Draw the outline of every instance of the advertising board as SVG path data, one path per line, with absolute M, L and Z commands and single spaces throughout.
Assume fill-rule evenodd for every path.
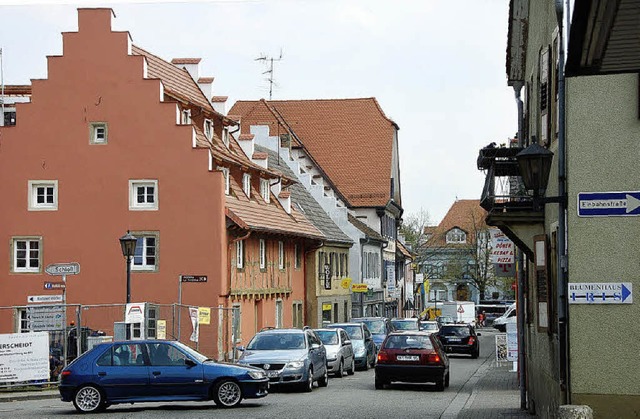
M 34 332 L 28 333 L 0 334 L 0 384 L 12 382 L 19 382 L 37 380 L 49 380 L 49 336 L 47 332 Z

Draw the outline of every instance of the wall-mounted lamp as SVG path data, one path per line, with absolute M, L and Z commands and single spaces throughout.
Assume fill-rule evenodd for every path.
M 534 142 L 516 155 L 519 168 L 526 190 L 533 190 L 533 201 L 535 210 L 541 210 L 545 203 L 553 203 L 566 202 L 566 196 L 545 197 L 553 157 L 554 153 Z

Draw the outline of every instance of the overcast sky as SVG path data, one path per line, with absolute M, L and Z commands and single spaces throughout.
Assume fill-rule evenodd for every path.
M 276 58 L 283 52 L 282 60 L 275 63 L 273 100 L 376 97 L 385 113 L 400 126 L 399 140 L 402 198 L 405 216 L 425 210 L 436 225 L 456 199 L 479 199 L 485 175 L 476 168 L 477 150 L 491 142 L 503 143 L 517 131 L 516 106 L 512 89 L 507 86 L 505 70 L 508 0 L 246 0 L 165 2 L 85 1 L 81 3 L 20 0 L 20 7 L 13 1 L 0 0 L 0 46 L 3 50 L 4 84 L 27 84 L 32 78 L 46 78 L 46 56 L 62 54 L 61 32 L 77 30 L 77 7 L 111 6 L 115 13 L 113 29 L 129 31 L 135 44 L 167 60 L 176 57 L 201 57 L 201 76 L 215 76 L 214 95 L 228 96 L 227 109 L 236 101 L 269 98 L 264 63 L 254 59 L 263 55 Z

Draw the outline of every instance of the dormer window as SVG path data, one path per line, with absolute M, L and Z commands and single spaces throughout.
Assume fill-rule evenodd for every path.
M 220 165 L 217 169 L 221 171 L 223 173 L 225 185 L 225 194 L 229 196 L 230 188 L 230 176 L 229 169 L 225 167 L 220 167 Z
M 191 114 L 190 110 L 186 109 L 185 108 L 182 112 L 182 121 L 181 119 L 182 124 L 191 124 Z
M 462 244 L 466 243 L 466 233 L 462 230 L 458 228 L 452 228 L 446 235 L 446 243 L 449 244 Z
M 247 173 L 246 172 L 243 176 L 243 190 L 247 197 L 250 197 L 251 183 L 251 175 Z
M 222 133 L 222 138 L 223 142 L 228 149 L 229 146 L 229 132 L 227 127 L 224 127 Z
M 260 182 L 260 193 L 265 202 L 268 203 L 270 202 L 270 193 L 269 180 L 267 179 L 261 179 Z
M 205 119 L 204 124 L 204 133 L 207 139 L 210 140 L 213 138 L 213 123 L 211 120 L 207 119 Z

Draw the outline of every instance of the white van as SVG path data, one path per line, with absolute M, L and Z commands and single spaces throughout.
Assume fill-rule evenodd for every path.
M 497 329 L 502 332 L 506 332 L 506 323 L 516 323 L 516 318 L 517 312 L 515 302 L 509 306 L 509 307 L 505 313 L 501 316 L 497 318 L 493 321 L 493 327 Z

